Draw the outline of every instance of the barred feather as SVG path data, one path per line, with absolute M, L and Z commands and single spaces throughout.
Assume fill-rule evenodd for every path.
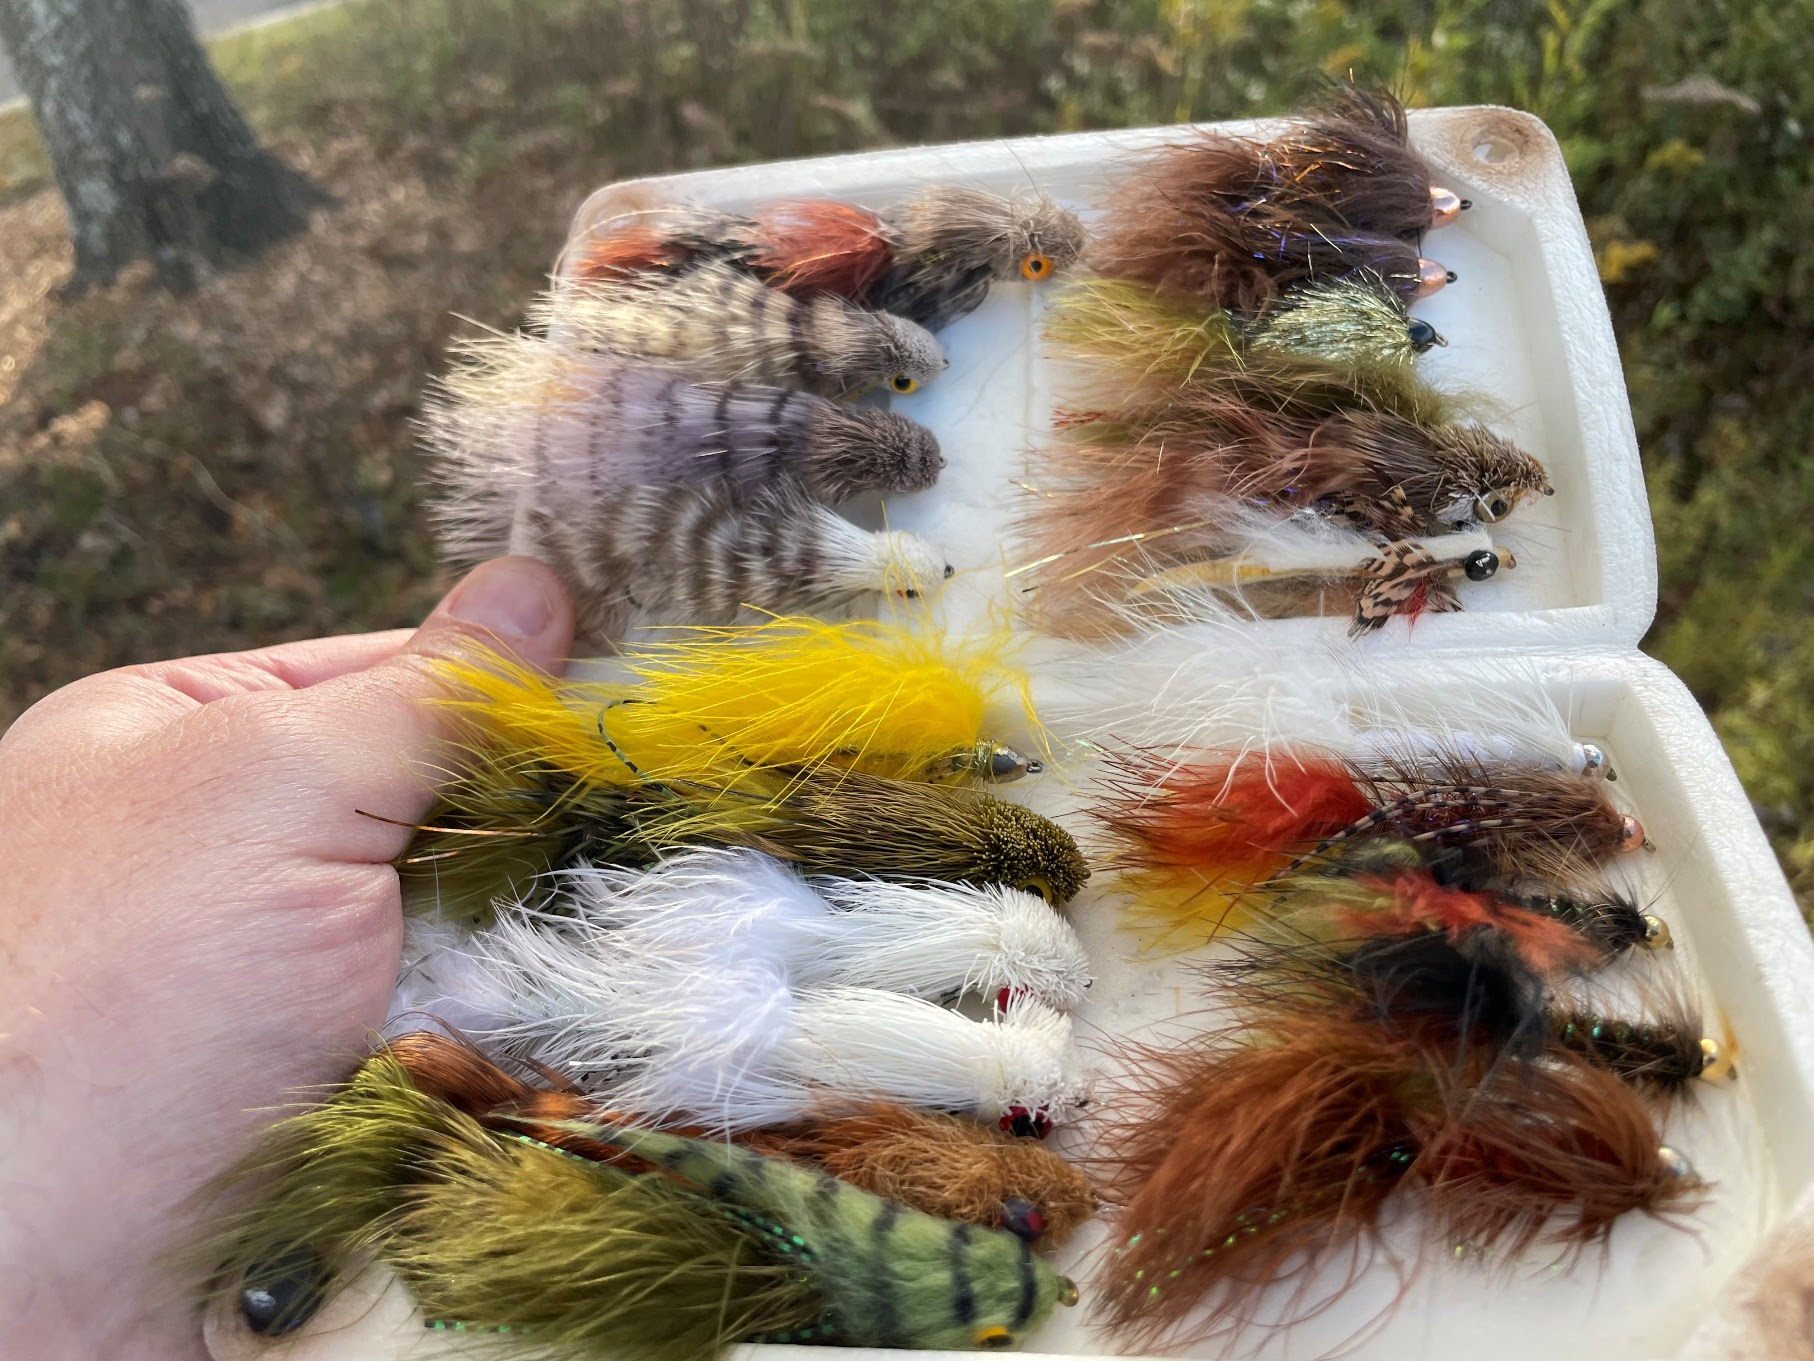
M 744 1140 L 763 1153 L 814 1163 L 845 1182 L 934 1216 L 988 1226 L 999 1225 L 1020 1201 L 1039 1217 L 1036 1225 L 1022 1213 L 1013 1228 L 1047 1242 L 1061 1241 L 1094 1212 L 1095 1198 L 1087 1177 L 1035 1141 L 1013 1138 L 973 1120 L 876 1102 L 853 1114 L 747 1134 Z M 430 1032 L 413 1032 L 391 1040 L 387 1049 L 408 1069 L 418 1089 L 447 1102 L 494 1130 L 527 1133 L 541 1141 L 596 1160 L 612 1160 L 614 1149 L 553 1125 L 598 1119 L 596 1108 L 576 1090 L 547 1090 L 511 1076 L 469 1044 Z
M 1516 565 L 1511 553 L 1496 549 L 1484 528 L 1386 541 L 1308 512 L 1280 520 L 1208 499 L 1180 508 L 1192 518 L 1133 544 L 1109 545 L 1052 563 L 1052 575 L 1023 588 L 1023 598 L 1033 617 L 1048 630 L 1079 638 L 1222 616 L 1231 610 L 1254 617 L 1350 613 L 1352 634 L 1373 631 L 1400 614 L 1414 621 L 1422 612 L 1460 609 L 1453 587 L 1463 576 L 1480 582 Z
M 1167 929 L 1214 931 L 1236 898 L 1269 878 L 1305 865 L 1312 875 L 1328 851 L 1366 841 L 1406 841 L 1428 858 L 1458 846 L 1478 855 L 1502 875 L 1561 879 L 1591 877 L 1598 865 L 1643 846 L 1642 826 L 1614 805 L 1603 780 L 1537 763 L 1480 764 L 1455 753 L 1365 763 L 1302 746 L 1267 753 L 1205 752 L 1181 759 L 1135 750 L 1111 752 L 1106 795 L 1096 813 L 1115 846 L 1113 863 L 1150 892 L 1143 908 Z
M 782 387 L 802 387 L 826 397 L 851 397 L 879 384 L 905 392 L 936 377 L 948 365 L 936 339 L 909 320 L 859 308 L 829 294 L 803 300 L 774 289 L 729 264 L 713 260 L 674 276 L 651 275 L 620 281 L 564 281 L 532 307 L 532 317 L 557 340 L 661 364 L 695 381 L 752 383 Z
M 628 488 L 575 503 L 542 486 L 519 514 L 518 530 L 527 550 L 557 570 L 575 597 L 581 640 L 600 645 L 622 639 L 633 624 L 729 625 L 747 617 L 746 612 L 828 614 L 856 609 L 882 594 L 915 599 L 935 593 L 953 571 L 942 550 L 915 535 L 894 531 L 868 532 L 784 486 L 745 499 L 720 482 Z
M 893 266 L 868 296 L 869 305 L 912 319 L 935 331 L 976 309 L 992 283 L 1020 278 L 1037 282 L 1071 266 L 1082 252 L 1086 235 L 1077 217 L 1042 194 L 1009 199 L 973 187 L 943 186 L 923 190 L 886 217 L 899 242 Z
M 1076 1304 L 1077 1287 L 1034 1255 L 1026 1242 L 1006 1232 L 932 1218 L 894 1202 L 883 1201 L 819 1171 L 765 1156 L 749 1148 L 617 1125 L 576 1123 L 568 1126 L 573 1133 L 611 1143 L 772 1233 L 826 1302 L 828 1333 L 814 1338 L 870 1347 L 948 1349 L 1009 1348 L 1059 1306 Z
M 228 1300 L 272 1280 L 270 1264 L 293 1259 L 300 1244 L 317 1256 L 332 1286 L 367 1252 L 399 1272 L 429 1319 L 532 1333 L 540 1353 L 562 1361 L 600 1361 L 617 1355 L 660 1361 L 699 1361 L 756 1334 L 808 1325 L 826 1302 L 793 1262 L 765 1247 L 760 1231 L 715 1212 L 685 1189 L 492 1134 L 452 1107 L 419 1091 L 397 1059 L 383 1053 L 369 1060 L 339 1094 L 275 1125 L 249 1157 L 223 1179 L 223 1191 L 265 1182 L 260 1199 L 219 1219 L 193 1255 L 208 1275 L 208 1294 Z
M 634 486 L 719 482 L 745 498 L 791 483 L 815 500 L 836 503 L 865 492 L 914 492 L 932 487 L 945 463 L 932 433 L 898 413 L 870 408 L 844 408 L 803 392 L 747 386 L 690 384 L 669 370 L 519 335 L 480 338 L 457 347 L 468 362 L 444 377 L 424 410 L 423 440 L 440 493 L 433 508 L 446 559 L 461 564 L 482 559 L 508 538 L 510 518 L 524 498 L 540 506 L 592 506 Z

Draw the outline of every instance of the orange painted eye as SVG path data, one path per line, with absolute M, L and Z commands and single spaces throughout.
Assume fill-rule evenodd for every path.
M 1036 252 L 1025 255 L 1020 264 L 1020 271 L 1027 280 L 1037 282 L 1044 279 L 1053 271 L 1054 263 L 1049 256 Z

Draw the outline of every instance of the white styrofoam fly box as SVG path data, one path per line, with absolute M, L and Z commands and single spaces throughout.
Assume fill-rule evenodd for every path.
M 1418 362 L 1433 382 L 1490 398 L 1493 424 L 1544 461 L 1557 492 L 1492 529 L 1519 564 L 1488 583 L 1460 585 L 1467 612 L 1394 622 L 1381 634 L 1350 645 L 1341 618 L 1277 620 L 1222 629 L 1202 660 L 1205 675 L 1341 652 L 1364 657 L 1379 685 L 1508 686 L 1547 694 L 1569 714 L 1575 737 L 1605 746 L 1619 775 L 1617 787 L 1659 848 L 1630 873 L 1639 896 L 1672 924 L 1681 958 L 1700 980 L 1709 1026 L 1734 1044 L 1741 1076 L 1672 1117 L 1666 1135 L 1714 1186 L 1685 1229 L 1638 1218 L 1618 1226 L 1608 1251 L 1565 1271 L 1547 1262 L 1417 1261 L 1407 1223 L 1388 1229 L 1402 1257 L 1378 1262 L 1330 1309 L 1292 1330 L 1248 1332 L 1227 1351 L 1268 1357 L 1573 1358 L 1620 1361 L 1671 1356 L 1712 1308 L 1758 1239 L 1814 1177 L 1814 946 L 1717 737 L 1682 684 L 1635 648 L 1655 612 L 1656 562 L 1644 487 L 1615 344 L 1587 239 L 1556 142 L 1535 118 L 1486 107 L 1413 111 L 1412 136 L 1442 182 L 1474 203 L 1458 224 L 1429 235 L 1423 249 L 1458 273 L 1458 281 L 1416 307 L 1449 341 Z M 1025 478 L 1024 449 L 1048 427 L 1055 367 L 1040 361 L 1039 316 L 1056 286 L 997 286 L 979 310 L 940 333 L 952 365 L 935 383 L 893 404 L 935 431 L 950 465 L 935 490 L 849 510 L 861 522 L 915 531 L 942 544 L 959 571 L 938 605 L 943 624 L 957 632 L 1010 613 L 1017 551 L 1009 533 Z M 883 209 L 926 184 L 961 182 L 1005 192 L 1036 187 L 1090 217 L 1126 158 L 1179 136 L 1163 128 L 899 150 L 645 179 L 600 189 L 576 215 L 572 243 L 619 214 L 681 203 L 739 211 L 775 198 L 835 197 Z M 1083 1036 L 1160 1038 L 1190 1024 L 1203 1005 L 1178 961 L 1139 960 L 1116 930 L 1111 890 L 1095 884 L 1068 909 L 1090 947 L 1098 977 L 1079 1019 Z M 262 1343 L 219 1316 L 209 1331 L 217 1359 L 429 1357 L 485 1344 L 427 1330 L 399 1287 L 374 1276 L 291 1338 Z M 1027 1352 L 1072 1356 L 1113 1352 L 1113 1342 L 1089 1326 L 1087 1258 L 1108 1230 L 1092 1224 L 1058 1258 L 1084 1285 L 1085 1307 L 1060 1313 L 1027 1343 Z M 1084 767 L 1006 792 L 1062 817 L 1075 808 L 1090 771 Z M 1076 658 L 1043 639 L 1028 652 L 1057 673 Z M 827 1349 L 760 1348 L 761 1361 L 817 1361 Z

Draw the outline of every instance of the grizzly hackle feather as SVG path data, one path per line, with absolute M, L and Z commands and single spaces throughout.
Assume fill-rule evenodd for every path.
M 532 317 L 557 340 L 660 364 L 696 381 L 739 382 L 806 389 L 831 398 L 851 397 L 879 385 L 893 392 L 909 392 L 941 373 L 948 364 L 937 341 L 921 327 L 906 319 L 863 309 L 830 294 L 800 300 L 726 263 L 713 261 L 674 276 L 645 275 L 619 281 L 562 281 L 532 308 Z
M 842 407 L 804 392 L 744 385 L 695 385 L 666 369 L 519 335 L 481 338 L 461 347 L 467 362 L 443 377 L 427 402 L 421 429 L 438 495 L 432 508 L 446 561 L 465 564 L 496 554 L 507 540 L 518 504 L 587 506 L 633 487 L 720 482 L 745 499 L 791 483 L 815 500 L 834 504 L 867 492 L 917 492 L 933 487 L 945 463 L 934 435 L 911 419 L 884 409 Z
M 729 625 L 765 614 L 836 614 L 870 607 L 881 597 L 917 599 L 935 594 L 954 571 L 941 548 L 909 532 L 865 530 L 785 484 L 745 498 L 721 481 L 604 490 L 567 500 L 559 488 L 539 483 L 517 510 L 513 545 L 555 568 L 574 596 L 580 640 L 601 646 L 623 639 L 632 626 L 654 624 Z
M 898 242 L 893 265 L 867 297 L 870 305 L 915 320 L 935 331 L 976 309 L 993 283 L 1020 280 L 1039 283 L 1075 263 L 1085 244 L 1085 232 L 1076 216 L 1043 195 L 1004 197 L 974 187 L 944 186 L 925 189 L 886 216 Z

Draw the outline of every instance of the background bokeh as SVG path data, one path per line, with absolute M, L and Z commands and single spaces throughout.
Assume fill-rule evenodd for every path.
M 125 662 L 415 621 L 441 590 L 421 508 L 410 420 L 447 337 L 463 325 L 515 325 L 584 193 L 607 180 L 657 170 L 908 143 L 1287 111 L 1319 72 L 1388 81 L 1415 104 L 1505 102 L 1544 117 L 1567 152 L 1615 318 L 1644 454 L 1662 562 L 1662 610 L 1645 647 L 1680 672 L 1712 716 L 1805 905 L 1814 905 L 1814 222 L 1814 0 L 354 0 L 213 44 L 217 62 L 267 141 L 336 196 L 306 236 L 176 299 L 134 274 L 109 291 L 66 302 L 56 292 L 70 265 L 60 211 L 27 113 L 0 113 L 0 724 L 47 690 L 88 671 Z

